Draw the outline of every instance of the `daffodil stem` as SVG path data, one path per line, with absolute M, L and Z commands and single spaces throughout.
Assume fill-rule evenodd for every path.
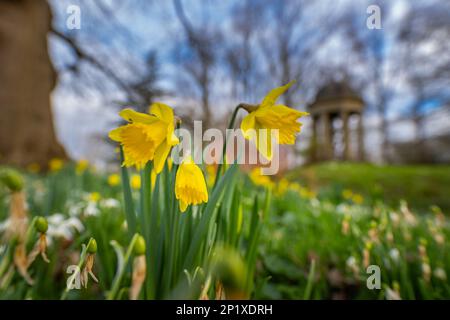
M 150 237 L 152 217 L 152 205 L 151 207 L 152 199 L 151 174 L 152 168 L 152 162 L 148 162 L 143 170 L 141 170 L 141 192 L 140 196 L 141 206 L 140 216 L 141 232 L 148 246 L 149 246 L 150 242 Z M 144 291 L 146 295 L 150 295 L 150 289 Z M 147 283 L 151 281 L 149 275 L 146 278 Z
M 120 284 L 124 274 L 127 268 L 128 262 L 131 256 L 134 247 L 136 242 L 139 235 L 135 234 L 132 239 L 128 247 L 124 257 L 124 267 L 119 274 L 118 273 L 114 279 L 112 287 L 108 294 L 107 299 L 108 300 L 112 300 L 115 298 L 120 287 Z
M 218 166 L 214 183 L 214 189 L 217 184 L 218 180 L 222 174 L 222 170 L 223 164 L 226 158 L 226 151 L 227 147 L 228 135 L 226 135 L 226 138 L 224 142 L 222 153 L 219 160 Z M 238 104 L 235 108 L 232 114 L 231 118 L 227 127 L 227 129 L 232 129 L 234 126 L 237 115 L 239 109 L 243 108 L 243 104 Z
M 124 156 L 123 149 L 121 145 L 120 150 L 120 158 L 122 167 L 121 168 L 122 183 L 124 199 L 125 212 L 130 239 L 136 231 L 136 215 L 134 211 L 134 208 L 132 195 L 129 180 L 129 176 L 127 168 L 123 166 Z

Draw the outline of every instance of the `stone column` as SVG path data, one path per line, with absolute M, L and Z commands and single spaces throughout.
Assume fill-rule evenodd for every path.
M 323 148 L 324 154 L 324 158 L 325 160 L 329 160 L 333 158 L 333 153 L 332 132 L 333 128 L 331 127 L 330 114 L 328 113 L 323 113 L 321 117 L 323 122 L 324 138 Z
M 317 135 L 317 129 L 319 116 L 313 115 L 312 118 L 312 136 L 311 141 L 310 154 L 311 160 L 312 162 L 316 162 L 319 159 L 317 143 L 318 136 Z
M 343 159 L 347 161 L 351 158 L 350 150 L 349 129 L 349 114 L 347 111 L 343 111 L 342 113 L 341 111 L 342 128 L 343 134 L 343 143 L 344 147 L 343 152 Z
M 357 136 L 358 134 L 357 140 L 358 138 L 358 159 L 359 161 L 363 161 L 365 160 L 364 143 L 364 137 L 363 118 L 363 114 L 361 113 L 359 113 L 358 127 L 357 132 L 358 132 Z

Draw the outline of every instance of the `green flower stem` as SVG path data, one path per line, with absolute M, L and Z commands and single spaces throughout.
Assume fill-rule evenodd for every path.
M 150 248 L 150 237 L 152 218 L 152 191 L 151 182 L 152 162 L 148 162 L 143 170 L 141 170 L 141 178 L 140 201 L 140 229 L 143 236 L 146 241 L 147 247 Z M 153 283 L 149 280 L 151 279 L 148 273 L 146 279 L 147 284 Z M 151 295 L 150 288 L 151 287 L 145 286 L 150 289 L 144 291 L 146 295 Z M 151 261 L 149 261 L 149 254 L 147 254 L 146 258 L 148 261 L 147 265 L 150 265 Z M 150 270 L 147 271 L 150 272 Z
M 224 143 L 222 152 L 218 166 L 214 183 L 214 187 L 212 188 L 215 188 L 219 179 L 219 178 L 222 174 L 222 165 L 226 158 L 225 156 L 226 154 L 228 136 L 226 136 Z M 239 109 L 243 108 L 243 104 L 238 104 L 235 108 L 232 114 L 232 116 L 229 123 L 226 129 L 230 129 L 234 128 L 235 121 L 238 113 Z
M 35 230 L 34 229 L 35 224 L 37 219 L 37 217 L 34 217 L 28 227 L 26 232 L 25 239 L 25 244 L 28 244 L 28 242 L 32 235 Z
M 311 299 L 311 295 L 313 286 L 315 271 L 315 260 L 312 260 L 311 263 L 310 269 L 307 280 L 307 284 L 305 289 L 303 298 L 304 300 L 308 300 Z
M 148 221 L 151 216 L 151 200 L 152 196 L 151 185 L 151 180 L 152 162 L 148 162 L 144 168 L 141 172 L 140 204 L 140 222 L 141 232 L 145 239 L 147 239 L 149 230 Z
M 127 249 L 126 253 L 124 257 L 124 267 L 119 274 L 116 275 L 114 279 L 112 287 L 107 296 L 107 300 L 112 300 L 115 298 L 120 287 L 120 284 L 124 274 L 127 268 L 128 263 L 134 248 L 136 240 L 137 241 L 139 234 L 134 234 L 134 235 Z
M 77 268 L 75 272 L 79 273 L 85 262 L 86 257 L 88 248 L 90 247 L 90 243 L 94 240 L 91 238 L 88 243 L 89 244 L 85 245 L 83 243 L 82 251 L 80 256 L 80 260 L 77 266 Z M 66 288 L 63 293 L 60 299 L 64 301 L 67 297 L 69 290 L 70 290 L 68 286 L 66 286 Z M 74 280 L 76 277 L 75 275 Z M 80 276 L 80 275 L 81 274 L 77 275 Z
M 125 211 L 128 229 L 130 238 L 136 233 L 136 218 L 130 185 L 128 171 L 126 167 L 122 165 L 121 170 L 122 183 L 124 198 Z M 124 155 L 122 146 L 120 146 L 120 159 L 122 164 L 124 160 Z

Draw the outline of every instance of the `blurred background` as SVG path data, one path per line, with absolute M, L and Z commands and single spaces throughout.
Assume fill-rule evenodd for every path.
M 348 160 L 378 163 L 448 163 L 450 159 L 450 89 L 450 3 L 446 1 L 327 1 L 279 1 L 253 0 L 237 1 L 175 0 L 171 1 L 59 0 L 47 1 L 25 0 L 15 1 L 1 0 L 0 5 L 0 104 L 3 115 L 0 121 L 0 163 L 24 166 L 36 163 L 43 167 L 53 158 L 87 159 L 98 167 L 105 167 L 115 156 L 106 136 L 109 129 L 117 124 L 117 111 L 126 105 L 143 111 L 153 101 L 163 101 L 174 107 L 188 128 L 194 120 L 203 120 L 203 128 L 213 127 L 224 128 L 230 111 L 240 102 L 258 103 L 271 88 L 295 79 L 296 83 L 283 98 L 285 105 L 312 112 L 306 120 L 297 146 L 283 149 L 282 166 L 286 170 L 300 164 L 330 160 Z M 379 8 L 379 28 L 370 28 L 374 17 L 370 4 Z

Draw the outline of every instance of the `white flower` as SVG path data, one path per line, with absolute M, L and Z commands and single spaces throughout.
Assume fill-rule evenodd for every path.
M 393 248 L 389 251 L 389 255 L 393 261 L 398 262 L 399 258 L 400 258 L 400 254 L 398 249 L 397 248 Z
M 353 270 L 356 266 L 357 268 L 357 261 L 355 257 L 354 256 L 350 256 L 346 261 L 346 263 L 347 267 Z
M 442 268 L 436 268 L 434 271 L 434 276 L 439 279 L 444 281 L 448 278 L 447 277 L 445 270 Z
M 111 209 L 118 208 L 120 207 L 120 203 L 117 199 L 111 198 L 106 198 L 108 199 L 103 199 L 100 201 L 100 205 L 103 207 L 107 209 Z
M 59 213 L 56 213 L 52 215 L 48 217 L 47 216 L 47 220 L 49 224 L 50 225 L 59 225 L 63 222 L 65 218 L 63 214 Z
M 48 224 L 49 224 L 47 234 L 49 238 L 63 238 L 68 240 L 72 240 L 75 232 L 81 233 L 84 229 L 83 225 L 79 219 L 75 217 L 69 217 L 67 220 L 61 213 L 57 213 L 52 215 L 47 218 Z
M 84 214 L 87 216 L 95 216 L 99 215 L 100 211 L 97 207 L 96 203 L 91 201 L 88 204 L 84 210 Z
M 72 216 L 79 216 L 82 212 L 83 209 L 85 205 L 83 202 L 79 202 L 79 203 L 72 205 L 69 208 L 69 215 Z

